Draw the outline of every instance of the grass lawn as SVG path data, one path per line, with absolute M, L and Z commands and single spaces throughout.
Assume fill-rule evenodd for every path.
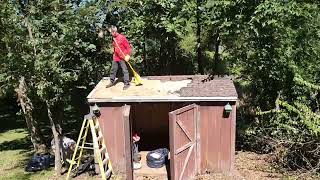
M 16 129 L 12 130 L 5 131 L 0 133 L 0 180 L 23 180 L 54 179 L 60 179 L 54 177 L 54 172 L 52 168 L 47 171 L 43 171 L 35 173 L 31 173 L 25 172 L 24 168 L 26 164 L 30 158 L 33 154 L 31 144 L 26 132 L 24 129 Z

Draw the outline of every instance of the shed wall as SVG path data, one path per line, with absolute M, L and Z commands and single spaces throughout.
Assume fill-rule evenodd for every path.
M 219 171 L 226 172 L 233 170 L 235 149 L 235 134 L 236 112 L 235 101 L 232 105 L 233 110 L 228 118 L 223 118 L 224 107 L 227 102 L 214 102 L 206 103 L 197 103 L 200 107 L 200 158 L 200 170 L 203 174 L 206 170 L 213 171 Z M 101 115 L 100 122 L 104 136 L 105 141 L 109 151 L 112 164 L 116 174 L 125 174 L 129 172 L 128 168 L 132 168 L 127 163 L 129 162 L 125 150 L 128 145 L 128 140 L 126 143 L 126 137 L 130 138 L 130 130 L 125 125 L 123 115 L 123 103 L 102 103 L 98 105 L 100 107 Z M 168 128 L 168 118 L 167 113 L 191 103 L 191 102 L 188 103 L 131 103 L 130 118 L 134 118 L 136 122 L 132 124 L 133 128 L 136 126 L 144 129 L 144 136 L 140 139 L 152 142 L 155 133 L 159 137 L 163 136 L 164 138 L 163 142 L 160 142 L 160 146 L 168 145 L 168 139 L 169 135 Z M 146 119 L 145 114 L 149 114 Z
M 128 165 L 131 161 L 131 154 L 126 153 L 126 149 L 131 147 L 126 140 L 126 136 L 129 140 L 129 133 L 130 133 L 129 129 L 128 124 L 125 124 L 124 114 L 125 110 L 122 104 L 117 103 L 111 104 L 104 103 L 99 106 L 101 114 L 99 120 L 100 126 L 103 133 L 104 138 L 108 151 L 111 161 L 113 169 L 115 174 L 122 176 L 126 176 L 131 169 L 131 163 L 128 167 Z M 129 162 L 128 160 L 129 157 Z
M 229 117 L 225 118 L 223 115 L 225 102 L 220 102 L 218 103 L 202 103 L 200 107 L 200 114 L 201 118 L 200 123 L 201 134 L 200 132 L 201 142 L 201 165 L 200 163 L 202 174 L 206 171 L 212 171 L 227 172 L 233 170 L 234 165 L 235 143 L 235 131 L 236 109 L 235 104 L 232 104 L 232 111 Z

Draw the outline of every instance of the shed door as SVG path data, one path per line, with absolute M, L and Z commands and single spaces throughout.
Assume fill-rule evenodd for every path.
M 199 135 L 198 129 L 199 119 L 199 109 L 197 105 L 193 104 L 176 110 L 169 113 L 169 124 L 170 146 L 170 164 L 171 178 L 174 180 L 178 180 L 193 179 L 196 175 L 199 169 Z

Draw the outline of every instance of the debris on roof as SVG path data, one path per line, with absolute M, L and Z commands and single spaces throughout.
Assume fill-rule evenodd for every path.
M 146 97 L 151 98 L 190 97 L 199 97 L 203 98 L 208 97 L 228 97 L 237 98 L 237 93 L 233 81 L 229 78 L 213 78 L 209 76 L 203 75 L 189 75 L 185 76 L 152 76 L 142 77 L 143 82 L 143 86 L 135 86 L 133 82 L 128 90 L 123 90 L 124 83 L 120 81 L 114 86 L 110 88 L 106 88 L 106 86 L 109 82 L 109 78 L 103 78 L 89 95 L 87 98 L 90 99 L 102 99 L 123 98 L 121 99 L 129 98 L 127 99 L 133 98 Z

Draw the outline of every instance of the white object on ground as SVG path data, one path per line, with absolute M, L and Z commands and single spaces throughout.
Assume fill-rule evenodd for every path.
M 158 153 L 153 153 L 151 154 L 150 155 L 150 156 L 156 159 L 158 159 L 162 156 Z
M 136 169 L 134 170 L 139 169 L 142 167 L 141 162 L 133 162 L 133 169 Z

